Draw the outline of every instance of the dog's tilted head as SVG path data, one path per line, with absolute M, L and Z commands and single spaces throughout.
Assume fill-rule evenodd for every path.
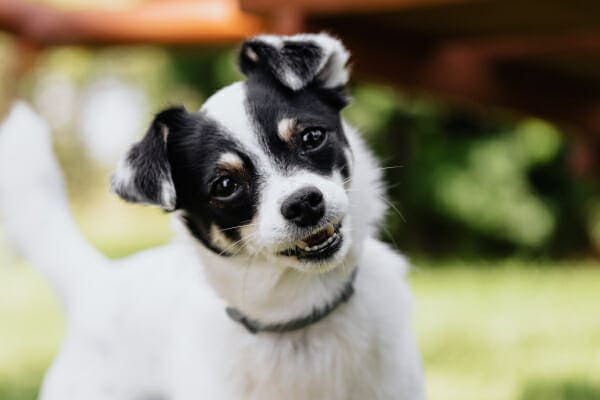
M 349 54 L 338 40 L 324 34 L 287 36 L 259 36 L 244 43 L 240 52 L 240 67 L 247 79 L 224 88 L 208 99 L 198 113 L 188 112 L 183 108 L 171 108 L 158 114 L 145 137 L 131 148 L 113 176 L 113 190 L 126 200 L 157 205 L 167 210 L 179 210 L 189 230 L 205 247 L 221 257 L 263 258 L 272 263 L 305 271 L 327 271 L 343 262 L 353 241 L 353 232 L 363 229 L 353 217 L 351 204 L 354 155 L 339 113 L 347 103 L 344 87 L 348 79 L 347 63 Z

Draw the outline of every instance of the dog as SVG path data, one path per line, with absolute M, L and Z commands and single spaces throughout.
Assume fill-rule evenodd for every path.
M 23 252 L 48 280 L 64 305 L 67 322 L 66 337 L 46 376 L 39 396 L 45 400 L 165 399 L 188 400 L 423 399 L 425 390 L 420 357 L 411 326 L 411 295 L 405 276 L 409 267 L 404 258 L 375 237 L 386 209 L 380 168 L 355 129 L 345 122 L 339 112 L 350 102 L 346 93 L 349 53 L 338 39 L 323 33 L 288 36 L 261 35 L 243 42 L 239 54 L 239 66 L 246 79 L 223 88 L 208 99 L 197 113 L 175 106 L 157 114 L 144 137 L 127 151 L 111 178 L 113 192 L 127 201 L 157 206 L 173 214 L 176 236 L 172 243 L 116 261 L 108 260 L 82 238 L 70 214 L 61 173 L 52 152 L 50 133 L 45 123 L 23 101 L 15 104 L 0 131 L 0 203 L 6 230 Z

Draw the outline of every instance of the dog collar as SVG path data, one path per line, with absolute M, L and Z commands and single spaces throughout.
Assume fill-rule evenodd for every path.
M 226 307 L 226 313 L 231 319 L 243 325 L 250 333 L 254 334 L 262 332 L 279 333 L 291 332 L 305 328 L 318 322 L 326 317 L 330 314 L 340 305 L 348 301 L 354 293 L 354 282 L 357 272 L 355 268 L 339 295 L 333 301 L 321 308 L 314 308 L 312 312 L 306 316 L 294 319 L 283 323 L 265 324 L 247 317 L 237 309 L 232 307 Z

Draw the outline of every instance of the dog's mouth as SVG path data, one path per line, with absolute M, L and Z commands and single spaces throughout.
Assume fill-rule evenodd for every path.
M 341 247 L 343 236 L 340 231 L 341 223 L 328 223 L 317 231 L 295 242 L 294 247 L 284 250 L 278 254 L 306 260 L 323 260 L 328 258 L 335 254 Z

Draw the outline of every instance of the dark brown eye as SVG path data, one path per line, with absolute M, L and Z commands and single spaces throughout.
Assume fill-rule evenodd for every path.
M 234 180 L 228 176 L 221 176 L 213 183 L 211 192 L 211 196 L 219 200 L 227 200 L 233 198 L 240 190 L 240 185 Z
M 306 150 L 314 150 L 320 147 L 324 143 L 327 136 L 327 132 L 319 128 L 310 128 L 303 131 L 301 138 L 302 143 L 302 147 Z

